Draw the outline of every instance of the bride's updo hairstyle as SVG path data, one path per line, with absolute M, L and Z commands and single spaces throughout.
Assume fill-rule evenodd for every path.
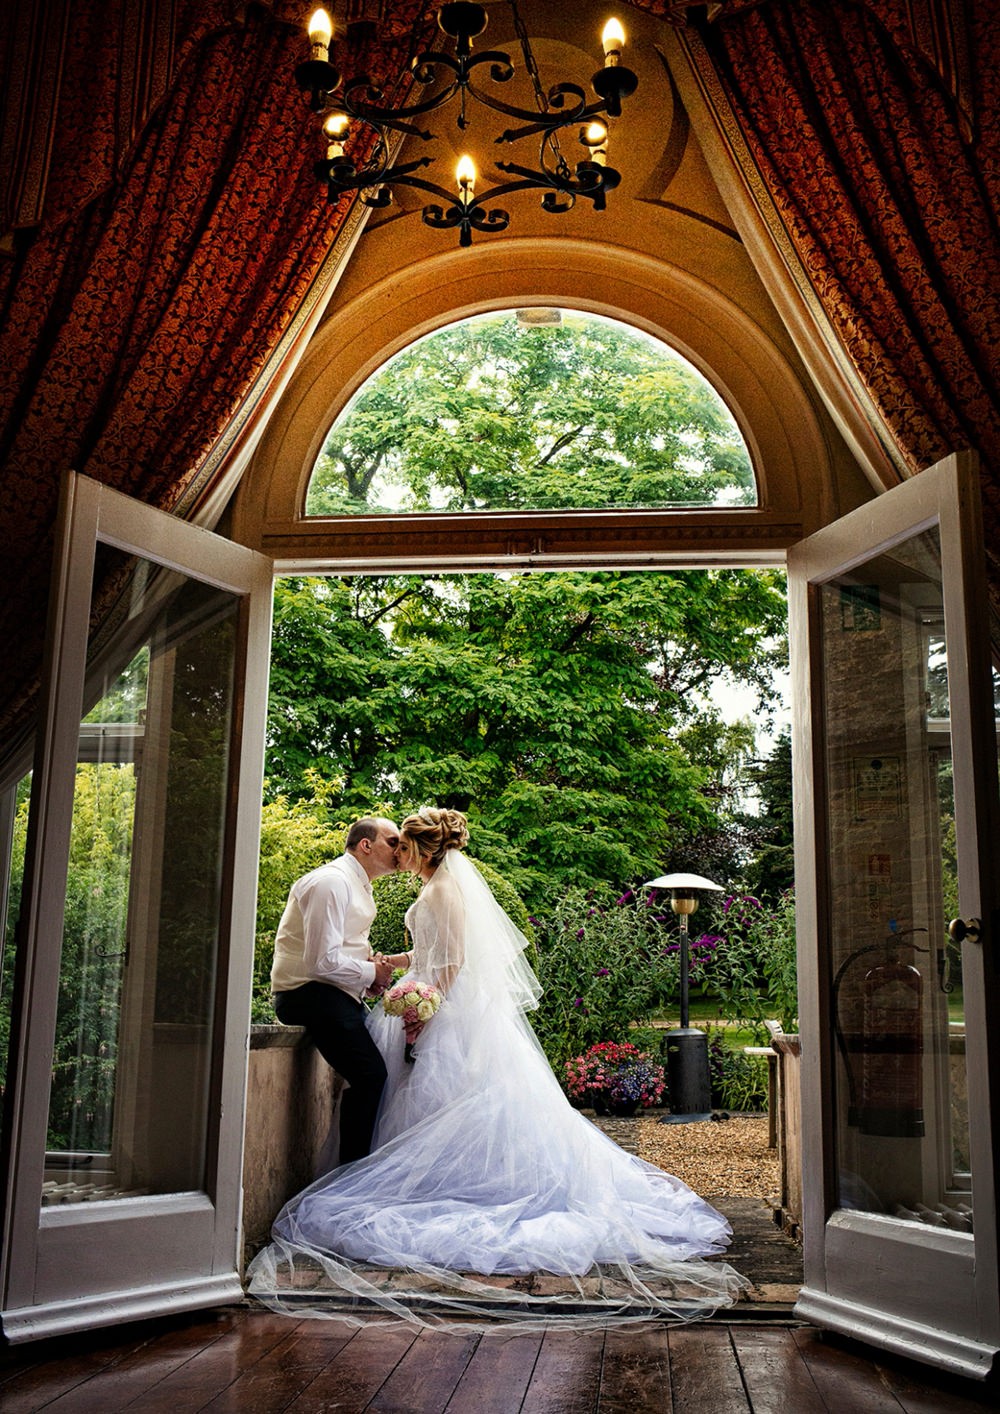
M 465 815 L 455 810 L 426 807 L 404 819 L 400 828 L 400 842 L 409 852 L 412 859 L 414 850 L 435 868 L 440 864 L 449 850 L 464 848 L 468 841 L 468 829 Z

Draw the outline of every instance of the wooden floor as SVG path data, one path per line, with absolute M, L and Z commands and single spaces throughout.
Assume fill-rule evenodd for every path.
M 997 1407 L 978 1387 L 822 1334 L 791 1320 L 718 1319 L 686 1327 L 642 1326 L 573 1333 L 552 1330 L 525 1335 L 430 1332 L 373 1322 L 357 1330 L 332 1320 L 293 1320 L 247 1306 L 10 1349 L 0 1355 L 0 1411 L 10 1414 L 41 1410 L 71 1414 L 114 1414 L 121 1410 L 174 1414 L 212 1411 L 251 1414 L 379 1411 L 388 1414 L 574 1414 L 790 1414 L 950 1414 Z

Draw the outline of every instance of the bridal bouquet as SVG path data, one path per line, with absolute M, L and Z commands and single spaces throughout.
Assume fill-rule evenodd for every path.
M 383 1006 L 386 1014 L 402 1017 L 406 1036 L 405 1057 L 407 1062 L 413 1063 L 412 1045 L 423 1026 L 436 1012 L 441 1004 L 441 994 L 436 988 L 428 984 L 411 981 L 403 981 L 389 988 L 383 995 Z

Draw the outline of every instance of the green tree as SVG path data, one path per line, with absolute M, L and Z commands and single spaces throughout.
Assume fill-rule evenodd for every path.
M 756 785 L 761 805 L 760 813 L 753 829 L 753 856 L 744 876 L 750 892 L 774 903 L 794 885 L 792 766 L 790 733 L 786 728 L 776 739 L 771 754 L 750 772 L 750 778 Z
M 582 314 L 565 314 L 559 326 L 523 329 L 509 312 L 475 318 L 439 331 L 408 347 L 370 378 L 341 415 L 328 437 L 312 479 L 305 508 L 309 514 L 339 514 L 376 510 L 447 511 L 501 508 L 754 504 L 755 488 L 749 457 L 734 420 L 715 391 L 691 366 L 653 339 L 623 326 Z
M 673 852 L 733 825 L 731 765 L 748 742 L 702 702 L 721 677 L 750 684 L 765 704 L 772 691 L 770 637 L 781 636 L 785 610 L 781 577 L 771 572 L 702 571 L 697 573 L 493 575 L 279 582 L 276 593 L 268 763 L 271 796 L 309 797 L 309 767 L 336 784 L 329 803 L 343 820 L 383 804 L 396 815 L 428 802 L 468 811 L 476 855 L 501 871 L 531 904 L 550 886 L 645 879 Z

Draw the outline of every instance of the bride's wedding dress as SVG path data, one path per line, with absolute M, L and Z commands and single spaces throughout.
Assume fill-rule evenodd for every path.
M 497 903 L 475 865 L 453 849 L 407 913 L 415 976 L 438 985 L 445 998 L 414 1044 L 414 1064 L 405 1063 L 402 1019 L 373 1008 L 369 1027 L 387 1063 L 388 1077 L 371 1154 L 321 1178 L 286 1205 L 273 1226 L 272 1242 L 250 1266 L 250 1293 L 276 1310 L 344 1318 L 344 1300 L 370 1313 L 373 1304 L 424 1324 L 453 1316 L 584 1325 L 615 1319 L 694 1318 L 734 1301 L 745 1281 L 725 1263 L 703 1260 L 724 1250 L 732 1233 L 726 1219 L 679 1180 L 622 1150 L 568 1103 L 523 1012 L 537 1005 L 539 983 L 523 957 L 526 941 Z

